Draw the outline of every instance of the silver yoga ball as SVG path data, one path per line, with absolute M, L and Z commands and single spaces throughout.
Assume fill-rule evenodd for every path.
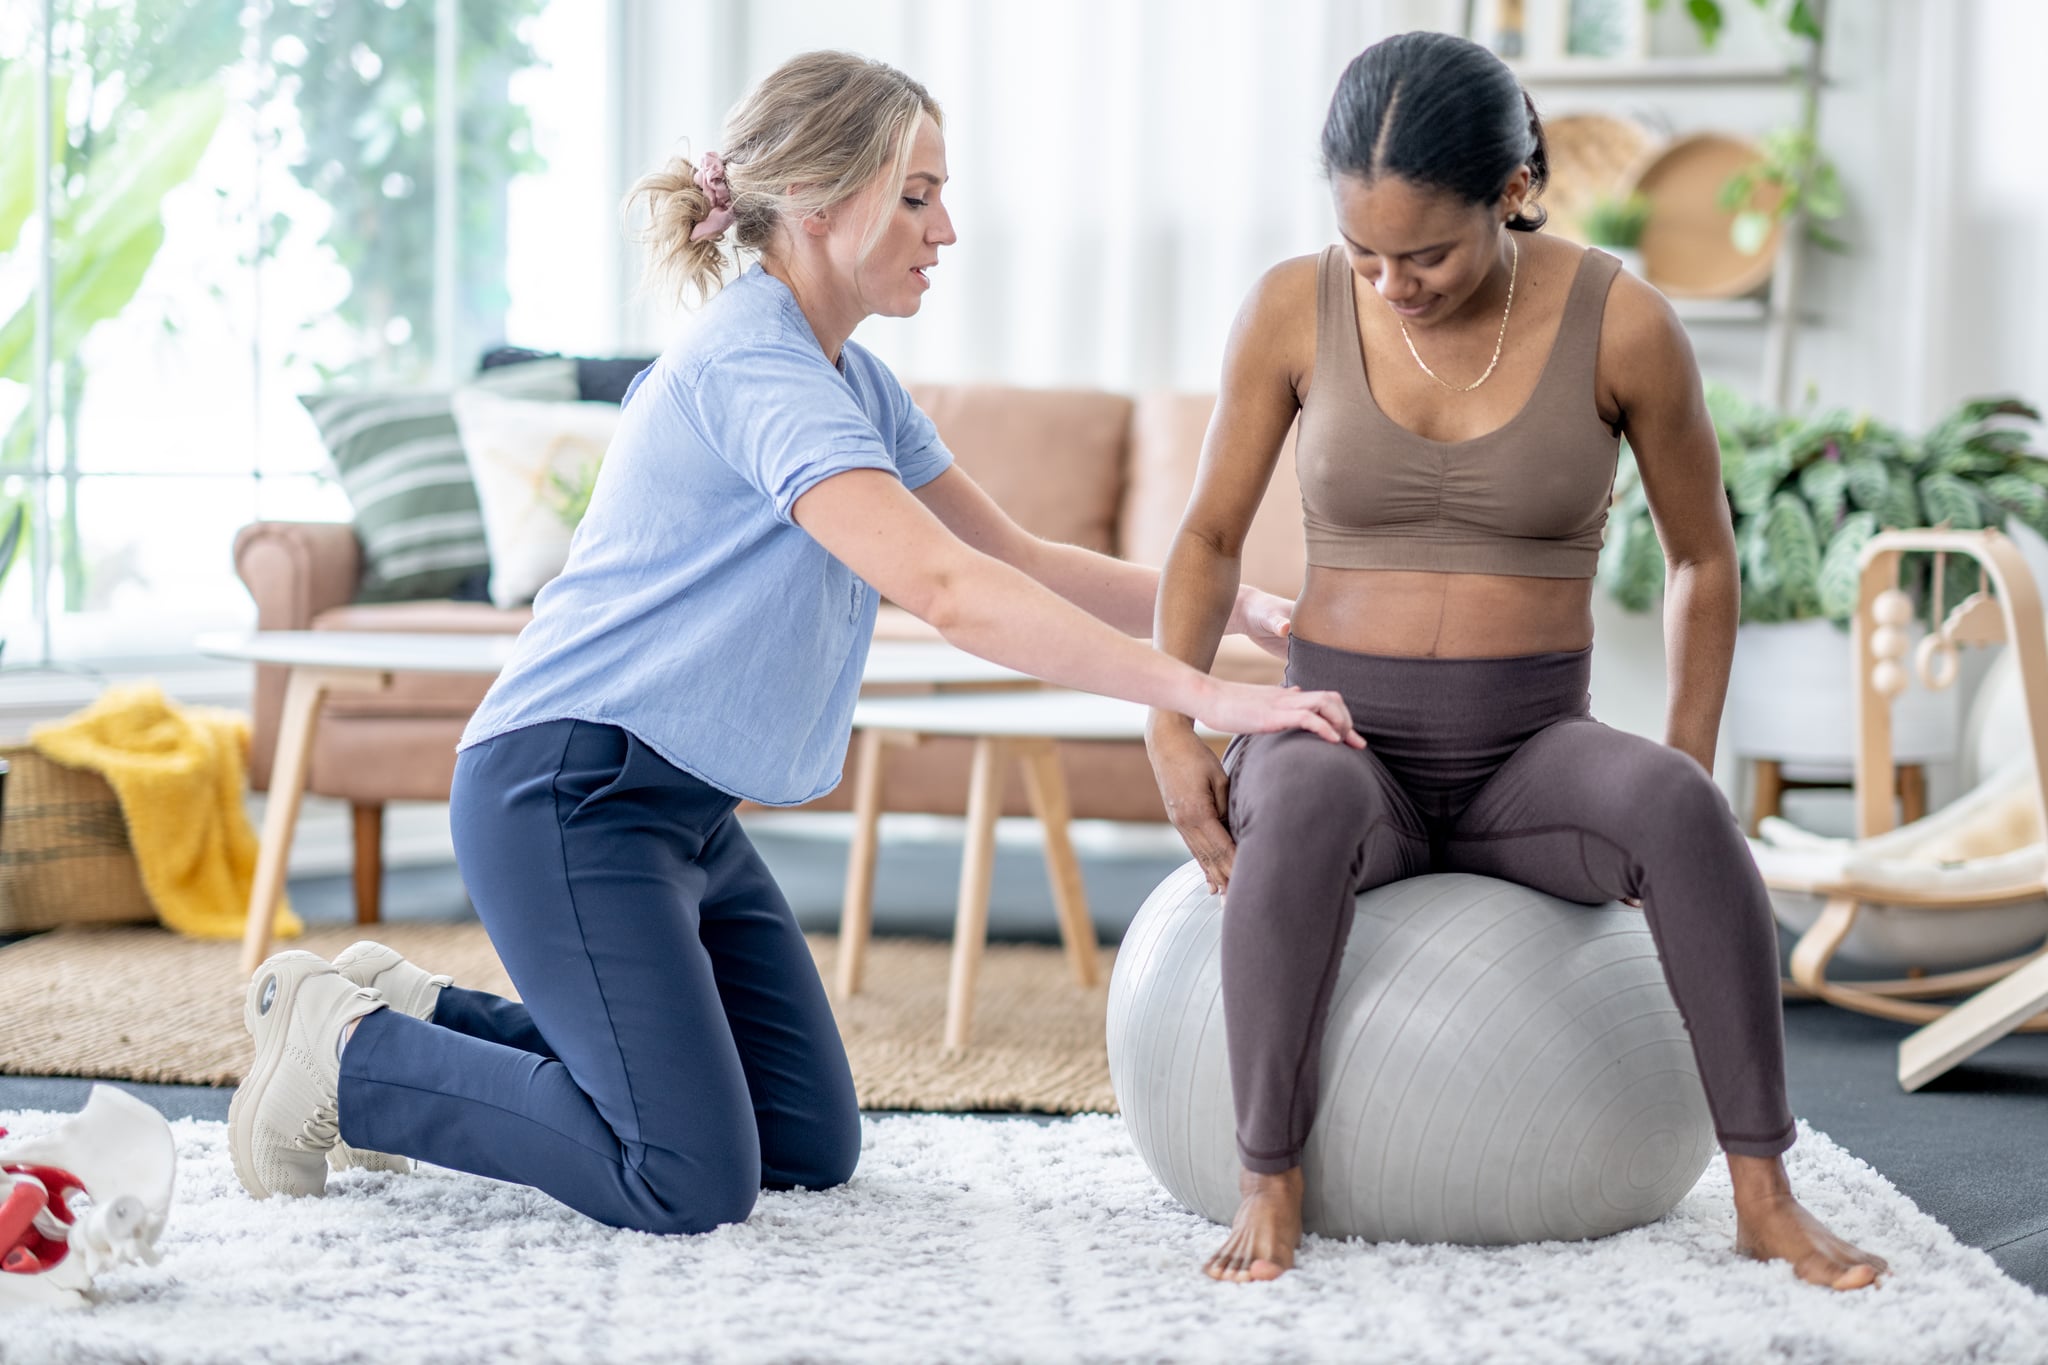
M 1643 914 L 1618 904 L 1587 907 L 1493 878 L 1430 874 L 1362 893 L 1332 996 L 1321 1056 L 1319 1109 L 1303 1155 L 1306 1228 L 1324 1236 L 1484 1245 L 1599 1237 L 1660 1219 L 1692 1188 L 1717 1148 L 1687 1031 L 1668 991 Z M 1232 1097 L 1220 987 L 1221 897 L 1209 893 L 1198 865 L 1190 861 L 1154 890 L 1122 940 L 1109 993 L 1107 1031 L 1112 1084 L 1134 1144 L 1156 1178 L 1188 1208 L 1227 1225 L 1239 1201 Z

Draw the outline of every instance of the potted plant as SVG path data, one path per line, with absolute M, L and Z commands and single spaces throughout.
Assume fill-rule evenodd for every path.
M 1847 621 L 1858 600 L 1858 554 L 1878 529 L 1944 526 L 1964 530 L 2017 523 L 2048 536 L 2048 461 L 2032 452 L 2029 427 L 2040 422 L 2040 412 L 2014 397 L 1966 401 L 1917 440 L 1867 416 L 1835 411 L 1803 416 L 1775 413 L 1711 384 L 1706 395 L 1720 441 L 1723 479 L 1733 515 L 1741 580 L 1741 623 L 1726 718 L 1729 745 L 1735 752 L 1822 763 L 1845 762 L 1850 751 Z M 1599 570 L 1604 588 L 1627 610 L 1650 611 L 1662 594 L 1664 561 L 1632 457 L 1624 455 Z M 1900 762 L 1946 757 L 1954 743 L 1956 693 L 1913 689 L 1900 698 L 1894 714 Z M 1923 624 L 1949 611 L 1980 584 L 1974 564 L 1948 564 L 1940 603 L 1931 602 L 1931 560 L 1909 556 L 1901 583 L 1920 603 Z
M 1580 219 L 1581 230 L 1589 244 L 1600 248 L 1619 258 L 1627 271 L 1641 279 L 1643 272 L 1639 244 L 1651 213 L 1651 203 L 1647 196 L 1639 192 L 1632 192 L 1624 197 L 1602 196 L 1593 201 Z

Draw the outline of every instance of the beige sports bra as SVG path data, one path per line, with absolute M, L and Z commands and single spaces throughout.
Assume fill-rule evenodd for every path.
M 1327 567 L 1587 579 L 1594 575 L 1616 469 L 1620 436 L 1601 419 L 1595 400 L 1595 373 L 1605 300 L 1620 262 L 1597 250 L 1587 250 L 1575 274 L 1555 341 L 1529 400 L 1503 427 L 1467 441 L 1439 442 L 1411 433 L 1381 412 L 1369 387 L 1354 300 L 1354 276 L 1341 246 L 1331 246 L 1318 261 L 1317 355 L 1311 389 L 1298 421 L 1297 456 L 1308 564 Z

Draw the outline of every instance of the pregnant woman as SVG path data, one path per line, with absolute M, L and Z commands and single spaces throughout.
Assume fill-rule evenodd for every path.
M 1545 156 L 1541 122 L 1508 68 L 1484 49 L 1448 35 L 1411 32 L 1370 47 L 1342 75 L 1321 140 L 1343 243 L 1275 267 L 1256 286 L 1236 324 L 1193 498 L 1164 573 L 1155 638 L 1169 654 L 1205 667 L 1230 619 L 1241 547 L 1290 425 L 1295 423 L 1309 567 L 1290 642 L 1289 681 L 1343 694 L 1367 747 L 1337 747 L 1278 733 L 1235 741 L 1221 764 L 1171 707 L 1154 714 L 1147 739 L 1170 812 L 1215 890 L 1227 889 L 1221 964 L 1243 1198 L 1230 1238 L 1206 1267 L 1218 1279 L 1272 1279 L 1291 1267 L 1301 1233 L 1302 1149 L 1315 1115 L 1320 1036 L 1358 891 L 1421 873 L 1459 871 L 1510 879 L 1571 900 L 1640 902 L 1690 1034 L 1709 1107 L 1732 1174 L 1739 1250 L 1841 1290 L 1872 1284 L 1886 1263 L 1834 1237 L 1793 1198 L 1781 1159 L 1796 1132 L 1786 1101 L 1776 938 L 1769 901 L 1731 811 L 1709 777 L 1738 616 L 1737 568 L 1715 437 L 1688 342 L 1665 299 L 1603 254 L 1539 235 Z M 1606 728 L 1589 713 L 1592 579 L 1623 433 L 1635 453 L 1668 561 L 1665 614 L 1670 680 L 1665 744 Z

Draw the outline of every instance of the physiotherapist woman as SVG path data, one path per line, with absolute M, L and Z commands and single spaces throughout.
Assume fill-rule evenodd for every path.
M 849 1178 L 861 1147 L 855 1091 L 821 982 L 787 903 L 733 816 L 736 803 L 801 804 L 837 783 L 880 592 L 967 651 L 1058 683 L 1184 713 L 1230 733 L 1303 728 L 1331 743 L 1361 745 L 1338 694 L 1223 683 L 1138 642 L 1153 618 L 1157 572 L 1027 535 L 961 471 L 892 372 L 848 337 L 866 316 L 916 314 L 941 248 L 953 242 L 939 108 L 921 85 L 885 64 L 824 51 L 796 57 L 769 76 L 729 115 L 723 150 L 642 180 L 658 257 L 701 293 L 718 287 L 726 235 L 759 256 L 635 384 L 564 572 L 538 595 L 534 618 L 463 738 L 450 801 L 456 855 L 468 892 L 524 1004 L 454 987 L 378 944 L 356 944 L 331 964 L 303 951 L 274 956 L 250 982 L 245 1009 L 257 1056 L 229 1116 L 237 1173 L 254 1196 L 321 1194 L 330 1164 L 405 1168 L 405 1157 L 535 1187 L 604 1224 L 665 1233 L 697 1232 L 747 1217 L 761 1188 L 830 1187 Z M 1235 597 L 1230 626 L 1277 646 L 1289 604 L 1245 590 Z

